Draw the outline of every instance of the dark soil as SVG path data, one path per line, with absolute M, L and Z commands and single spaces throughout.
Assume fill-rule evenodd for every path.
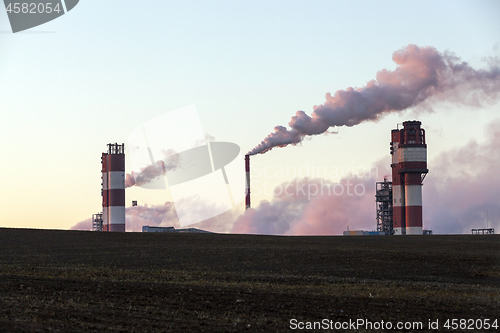
M 409 236 L 289 237 L 242 235 L 143 233 L 107 233 L 72 231 L 11 229 L 0 229 L 0 332 L 292 332 L 290 320 L 346 322 L 362 319 L 373 322 L 422 322 L 424 331 L 428 331 L 428 321 L 439 320 L 440 331 L 453 331 L 442 328 L 447 319 L 497 319 L 500 326 L 500 235 Z M 355 331 L 382 331 L 363 326 Z

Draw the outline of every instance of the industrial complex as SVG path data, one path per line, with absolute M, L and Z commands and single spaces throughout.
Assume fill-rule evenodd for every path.
M 403 121 L 401 128 L 397 127 L 391 131 L 390 149 L 391 158 L 392 182 L 385 176 L 382 182 L 377 182 L 375 191 L 376 211 L 376 231 L 353 230 L 344 231 L 343 235 L 415 235 L 432 234 L 432 230 L 423 230 L 422 205 L 422 190 L 423 180 L 429 171 L 427 167 L 427 147 L 425 133 L 420 121 Z M 124 144 L 110 143 L 106 152 L 102 153 L 101 160 L 102 184 L 102 212 L 92 215 L 92 231 L 101 231 L 125 232 L 125 161 Z M 245 206 L 247 210 L 251 207 L 250 198 L 250 157 L 247 153 L 245 157 Z M 144 226 L 142 232 L 207 232 L 202 230 L 192 228 L 184 229 L 177 229 L 169 227 Z M 492 227 L 485 229 L 473 229 L 472 234 L 494 234 Z M 137 202 L 133 201 L 133 206 L 137 206 Z
M 382 235 L 402 235 L 423 234 L 422 211 L 422 183 L 428 171 L 427 166 L 427 148 L 425 140 L 425 132 L 419 121 L 405 121 L 401 129 L 397 128 L 391 131 L 390 152 L 392 156 L 392 183 L 385 177 L 383 182 L 376 182 L 376 214 L 377 226 L 375 232 L 351 231 L 344 232 L 345 235 Z M 101 160 L 102 184 L 102 213 L 92 214 L 92 230 L 99 231 L 125 232 L 125 161 L 124 144 L 110 143 L 106 152 L 102 153 Z M 245 154 L 245 172 L 246 176 L 245 195 L 245 208 L 250 209 L 250 156 Z M 145 226 L 143 231 L 180 232 L 172 228 L 159 228 Z

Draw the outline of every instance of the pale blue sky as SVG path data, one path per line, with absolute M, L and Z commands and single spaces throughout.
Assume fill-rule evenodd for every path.
M 143 122 L 167 111 L 193 104 L 197 107 L 204 130 L 218 140 L 235 142 L 246 152 L 255 146 L 277 125 L 286 125 L 297 109 L 311 113 L 313 105 L 323 103 L 325 93 L 352 86 L 362 86 L 382 68 L 396 68 L 391 58 L 393 52 L 409 44 L 435 47 L 440 51 L 452 51 L 475 66 L 481 66 L 481 57 L 499 55 L 500 31 L 500 1 L 110 1 L 82 0 L 71 12 L 53 21 L 22 33 L 12 35 L 5 10 L 0 10 L 0 137 L 2 151 L 0 170 L 4 178 L 0 195 L 1 227 L 67 228 L 100 210 L 100 155 L 108 142 L 125 142 L 131 130 Z M 414 114 L 405 113 L 388 116 L 378 123 L 366 123 L 353 128 L 341 128 L 339 135 L 316 137 L 299 147 L 287 147 L 253 158 L 253 163 L 272 166 L 301 165 L 308 161 L 317 165 L 369 165 L 388 155 L 389 130 Z M 481 133 L 486 123 L 500 116 L 499 105 L 472 110 L 468 107 L 436 105 L 436 113 L 418 115 L 431 137 L 439 138 L 429 151 L 430 159 L 451 146 L 459 146 L 474 137 L 483 140 Z M 127 191 L 127 203 L 134 198 L 151 203 L 161 203 L 165 199 L 133 189 Z

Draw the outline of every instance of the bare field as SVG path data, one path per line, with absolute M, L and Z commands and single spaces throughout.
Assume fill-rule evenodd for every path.
M 369 236 L 347 237 L 291 237 L 207 234 L 115 233 L 0 228 L 0 332 L 289 332 L 292 318 L 301 321 L 320 321 L 324 319 L 340 322 L 362 319 L 378 322 L 420 321 L 437 320 L 442 324 L 448 319 L 500 318 L 500 235 L 413 236 L 399 237 Z

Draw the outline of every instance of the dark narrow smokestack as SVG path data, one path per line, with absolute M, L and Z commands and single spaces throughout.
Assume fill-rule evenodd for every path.
M 245 161 L 246 181 L 246 209 L 249 209 L 250 207 L 250 157 L 249 155 L 245 155 Z

